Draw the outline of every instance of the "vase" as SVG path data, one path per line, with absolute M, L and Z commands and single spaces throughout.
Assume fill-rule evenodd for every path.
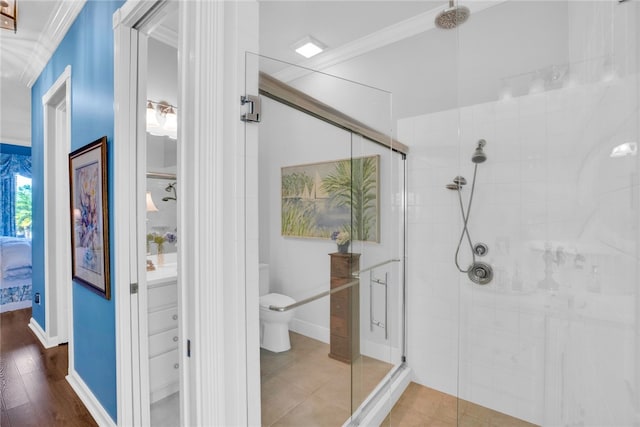
M 342 245 L 338 244 L 338 252 L 341 253 L 347 253 L 348 251 L 349 245 L 350 243 L 348 242 L 343 244 Z
M 164 249 L 162 244 L 158 244 L 157 251 L 157 265 L 158 267 L 162 267 L 164 264 Z

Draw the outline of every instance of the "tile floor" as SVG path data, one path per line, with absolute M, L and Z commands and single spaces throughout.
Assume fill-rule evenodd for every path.
M 291 332 L 291 350 L 281 353 L 274 353 L 261 348 L 262 426 L 303 426 L 307 427 L 322 426 L 341 426 L 351 413 L 351 381 L 352 371 L 351 366 L 328 357 L 329 349 L 328 344 Z M 361 357 L 354 368 L 354 377 L 360 385 L 358 393 L 354 393 L 354 407 L 358 406 L 388 372 L 392 365 L 367 357 Z
M 291 332 L 292 350 L 281 353 L 274 353 L 261 349 L 262 426 L 340 427 L 350 415 L 352 403 L 355 409 L 391 369 L 392 365 L 364 356 L 355 364 L 353 372 L 350 365 L 331 359 L 327 356 L 329 345 L 295 333 Z M 475 427 L 530 427 L 534 425 L 451 396 L 415 383 L 411 383 L 382 424 L 386 427 L 450 427 L 454 426 Z M 351 393 L 351 377 L 360 385 L 354 388 L 353 403 Z
M 407 427 L 450 427 L 454 426 L 465 427 L 534 427 L 535 425 L 521 420 L 463 400 L 459 400 L 455 397 L 412 382 L 405 391 L 383 423 L 384 427 L 398 426 Z

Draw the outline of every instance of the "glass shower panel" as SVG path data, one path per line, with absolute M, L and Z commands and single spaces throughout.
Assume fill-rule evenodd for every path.
M 400 348 L 398 333 L 399 303 L 390 299 L 398 297 L 402 283 L 398 261 L 375 271 L 382 278 L 387 274 L 393 287 L 386 298 L 376 294 L 374 302 L 369 297 L 370 271 L 358 273 L 375 263 L 401 257 L 403 230 L 396 222 L 404 217 L 394 207 L 398 182 L 399 154 L 350 132 L 348 121 L 368 129 L 367 123 L 382 124 L 389 133 L 390 98 L 388 93 L 269 58 L 248 54 L 248 62 L 258 63 L 260 71 L 261 121 L 258 128 L 258 147 L 247 147 L 247 159 L 257 156 L 257 178 L 247 178 L 248 193 L 257 193 L 258 211 L 248 213 L 247 221 L 258 223 L 257 251 L 260 271 L 259 298 L 261 401 L 262 425 L 270 425 L 277 421 L 287 424 L 304 425 L 311 421 L 327 425 L 342 425 L 399 358 L 391 348 L 392 343 Z M 375 304 L 377 325 L 371 330 L 369 310 L 371 304 Z M 389 317 L 386 339 L 382 327 L 385 311 Z M 273 323 L 284 324 L 279 338 Z M 370 371 L 374 360 L 381 365 Z M 393 309 L 384 309 L 384 302 Z M 374 370 L 377 379 L 369 376 Z
M 495 275 L 489 284 L 479 286 L 463 275 L 460 282 L 458 420 L 462 424 L 480 420 L 520 425 L 634 425 L 638 422 L 640 389 L 638 244 L 639 196 L 638 178 L 639 100 L 638 68 L 640 3 L 634 2 L 569 1 L 547 2 L 508 2 L 502 2 L 470 17 L 468 22 L 458 27 L 458 110 L 460 175 L 469 174 L 472 155 L 479 139 L 485 139 L 486 162 L 479 165 L 473 209 L 468 224 L 473 243 L 483 242 L 489 247 L 486 256 L 479 258 L 491 266 Z M 490 45 L 493 52 L 481 58 L 482 46 Z M 451 223 L 452 233 L 460 225 Z
M 403 271 L 404 237 L 405 239 L 403 202 L 405 156 L 356 134 L 352 134 L 352 181 L 354 185 L 352 220 L 353 234 L 363 235 L 354 239 L 352 252 L 360 254 L 360 265 L 358 307 L 353 308 L 360 313 L 354 336 L 358 337 L 358 351 L 354 350 L 351 368 L 352 384 L 352 406 L 355 424 L 366 411 L 362 411 L 375 389 L 383 387 L 382 382 L 402 360 L 404 354 L 403 315 L 404 278 Z M 374 174 L 376 183 L 375 198 L 367 198 L 365 194 L 368 184 L 368 173 Z M 381 91 L 376 93 L 378 105 L 391 105 L 391 95 Z M 385 124 L 378 120 L 377 125 L 384 128 L 387 134 L 393 133 L 389 117 Z M 366 211 L 358 212 L 359 204 L 366 204 L 372 208 L 370 217 Z

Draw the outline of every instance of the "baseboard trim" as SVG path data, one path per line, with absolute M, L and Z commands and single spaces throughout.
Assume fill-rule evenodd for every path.
M 57 339 L 52 339 L 48 337 L 46 333 L 33 317 L 32 317 L 29 322 L 28 326 L 32 331 L 36 337 L 37 337 L 41 344 L 45 348 L 51 348 L 56 346 L 59 344 Z
M 294 318 L 291 321 L 288 328 L 292 331 L 314 339 L 328 344 L 330 340 L 330 336 L 329 329 L 312 323 Z
M 83 403 L 98 425 L 102 427 L 116 427 L 116 423 L 112 419 L 89 388 L 75 370 L 65 377 L 67 381 Z

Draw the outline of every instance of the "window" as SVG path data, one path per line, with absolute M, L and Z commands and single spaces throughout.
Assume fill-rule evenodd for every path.
M 15 213 L 16 236 L 19 237 L 31 238 L 32 210 L 32 188 L 31 186 L 32 180 L 17 173 L 15 177 L 16 181 Z

